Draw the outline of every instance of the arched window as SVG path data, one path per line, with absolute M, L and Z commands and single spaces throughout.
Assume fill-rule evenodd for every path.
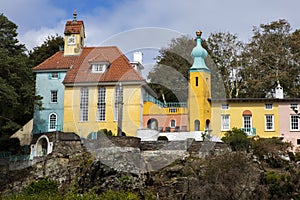
M 49 131 L 55 131 L 57 128 L 57 115 L 55 113 L 51 113 L 49 116 Z
M 158 123 L 157 119 L 153 118 L 152 118 L 148 120 L 147 124 L 147 128 L 155 130 L 158 130 Z
M 206 125 L 205 129 L 208 130 L 210 129 L 210 120 L 208 118 L 206 121 Z
M 195 120 L 194 123 L 194 130 L 196 131 L 200 131 L 200 121 L 199 120 Z

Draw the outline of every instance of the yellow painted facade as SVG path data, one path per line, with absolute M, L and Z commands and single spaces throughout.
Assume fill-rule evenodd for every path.
M 191 131 L 195 131 L 195 121 L 198 120 L 200 121 L 200 131 L 204 131 L 207 127 L 206 123 L 210 123 L 211 119 L 211 108 L 210 104 L 209 99 L 211 96 L 210 92 L 211 80 L 210 73 L 206 71 L 190 71 L 189 90 L 188 106 L 189 112 L 189 130 Z
M 97 117 L 98 87 L 96 86 L 88 86 L 88 121 L 84 122 L 80 122 L 80 91 L 81 87 L 65 87 L 64 110 L 64 124 L 63 131 L 68 132 L 73 132 L 78 133 L 79 136 L 83 137 L 87 137 L 90 133 L 95 132 L 101 129 L 107 129 L 112 131 L 116 136 L 118 127 L 117 120 L 115 120 L 114 104 L 115 86 L 105 86 L 106 90 L 106 102 L 105 107 L 106 113 L 104 121 L 97 121 Z M 122 128 L 123 132 L 125 132 L 127 136 L 135 136 L 137 129 L 141 127 L 142 117 L 141 91 L 141 86 L 135 85 L 124 85 L 123 88 L 123 119 Z
M 175 113 L 178 114 L 188 114 L 188 111 L 186 107 L 179 107 L 175 108 L 169 107 L 161 107 L 158 105 L 152 102 L 144 102 L 143 113 L 143 115 L 150 115 L 148 114 L 155 115 L 171 115 Z M 172 112 L 171 108 L 172 109 L 176 109 L 176 112 Z
M 230 120 L 229 128 L 230 130 L 235 127 L 238 128 L 244 128 L 243 116 L 243 112 L 249 110 L 252 114 L 251 118 L 252 122 L 252 126 L 255 130 L 255 135 L 263 138 L 278 137 L 280 136 L 279 124 L 278 107 L 278 102 L 272 102 L 272 109 L 266 109 L 265 104 L 270 102 L 262 101 L 253 101 L 255 100 L 245 101 L 245 98 L 244 101 L 237 101 L 212 102 L 212 130 L 211 134 L 217 136 L 221 137 L 225 135 L 226 130 L 222 130 L 222 115 L 230 115 Z M 266 130 L 266 115 L 273 115 L 273 130 Z M 228 109 L 222 109 L 222 104 L 228 104 Z

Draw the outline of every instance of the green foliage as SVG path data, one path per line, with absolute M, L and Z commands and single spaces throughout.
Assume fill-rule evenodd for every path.
M 150 85 L 153 90 L 158 94 L 159 100 L 163 101 L 165 100 L 168 102 L 179 102 L 187 100 L 188 76 L 188 69 L 192 66 L 193 60 L 190 54 L 195 45 L 195 41 L 193 39 L 186 36 L 183 36 L 179 38 L 173 39 L 167 48 L 163 48 L 159 51 L 160 55 L 156 57 L 157 63 L 154 68 L 148 75 L 148 80 L 149 78 L 151 83 Z M 168 76 L 165 75 L 168 74 Z
M 117 191 L 117 192 L 109 190 L 104 193 L 105 194 L 100 195 L 98 199 L 105 200 L 139 200 L 140 198 L 135 194 L 131 192 Z
M 58 194 L 58 186 L 57 182 L 52 180 L 46 179 L 42 179 L 40 180 L 35 182 L 31 182 L 23 191 L 24 195 L 36 195 L 40 194 L 49 195 L 54 195 Z
M 111 130 L 103 129 L 99 130 L 97 133 L 97 137 L 108 136 L 113 136 L 113 134 Z
M 34 101 L 35 97 L 34 96 L 35 91 L 34 84 L 34 77 L 28 57 L 26 54 L 26 50 L 24 45 L 20 44 L 16 38 L 17 36 L 17 25 L 10 21 L 2 14 L 0 14 L 0 89 L 0 137 L 4 135 L 10 135 L 20 128 L 23 125 L 29 121 L 32 117 Z
M 234 127 L 233 129 L 226 132 L 224 136 L 224 137 L 221 138 L 225 143 L 229 144 L 233 151 L 242 151 L 249 150 L 250 144 L 250 138 L 248 138 L 247 133 L 242 130 Z
M 55 36 L 48 36 L 41 46 L 34 47 L 32 52 L 30 50 L 29 57 L 32 62 L 32 66 L 36 66 L 41 63 L 54 54 L 59 51 L 60 47 L 63 47 L 64 45 L 64 41 L 63 37 L 57 35 Z

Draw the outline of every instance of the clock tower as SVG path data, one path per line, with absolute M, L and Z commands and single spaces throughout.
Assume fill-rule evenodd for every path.
M 64 55 L 67 56 L 78 55 L 81 53 L 82 49 L 84 46 L 84 41 L 85 35 L 84 24 L 82 20 L 77 20 L 77 14 L 75 9 L 73 16 L 73 20 L 67 21 L 66 26 L 65 24 L 64 39 Z

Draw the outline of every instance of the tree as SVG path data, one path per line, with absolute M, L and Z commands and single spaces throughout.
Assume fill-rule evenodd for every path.
M 152 71 L 148 75 L 148 79 L 150 80 L 152 89 L 157 92 L 159 96 L 161 101 L 174 102 L 183 101 L 187 101 L 188 73 L 188 69 L 192 66 L 193 60 L 191 56 L 191 52 L 195 45 L 195 41 L 187 36 L 182 36 L 182 37 L 170 40 L 171 42 L 167 48 L 163 48 L 159 51 L 160 55 L 156 57 L 157 63 Z
M 221 139 L 231 147 L 233 151 L 244 151 L 249 149 L 250 145 L 250 140 L 247 135 L 247 133 L 242 130 L 237 128 L 233 128 L 232 130 L 227 131 L 223 137 Z
M 41 63 L 48 58 L 54 54 L 58 51 L 59 51 L 60 47 L 63 47 L 64 43 L 64 41 L 63 37 L 57 35 L 55 36 L 48 36 L 41 46 L 34 47 L 32 52 L 31 50 L 29 54 L 30 61 L 31 59 L 33 63 L 31 64 L 34 66 L 36 66 Z
M 17 39 L 17 25 L 10 21 L 2 14 L 0 16 L 0 135 L 11 134 L 31 119 L 33 111 L 33 103 L 35 99 L 34 92 L 34 77 L 28 57 L 26 54 L 26 49 L 24 45 L 19 43 Z
M 289 23 L 285 20 L 277 20 L 279 21 L 274 21 L 268 24 L 261 24 L 260 27 L 254 27 L 252 39 L 248 45 L 247 43 L 245 50 L 242 55 L 243 63 L 242 77 L 243 85 L 241 92 L 241 97 L 254 97 L 258 98 L 273 97 L 274 89 L 277 86 L 278 80 L 283 87 L 286 96 L 291 97 L 296 97 L 300 95 L 299 82 L 299 75 L 300 71 L 299 60 L 299 41 L 299 33 L 290 34 L 291 28 Z
M 226 97 L 229 98 L 238 97 L 240 88 L 242 83 L 241 82 L 240 71 L 241 67 L 240 60 L 240 56 L 239 56 L 243 49 L 244 44 L 238 40 L 237 36 L 229 33 L 220 32 L 218 33 L 211 33 L 207 41 L 208 48 L 213 61 L 217 68 L 217 72 L 219 73 L 221 78 L 224 85 L 223 86 L 225 90 Z

